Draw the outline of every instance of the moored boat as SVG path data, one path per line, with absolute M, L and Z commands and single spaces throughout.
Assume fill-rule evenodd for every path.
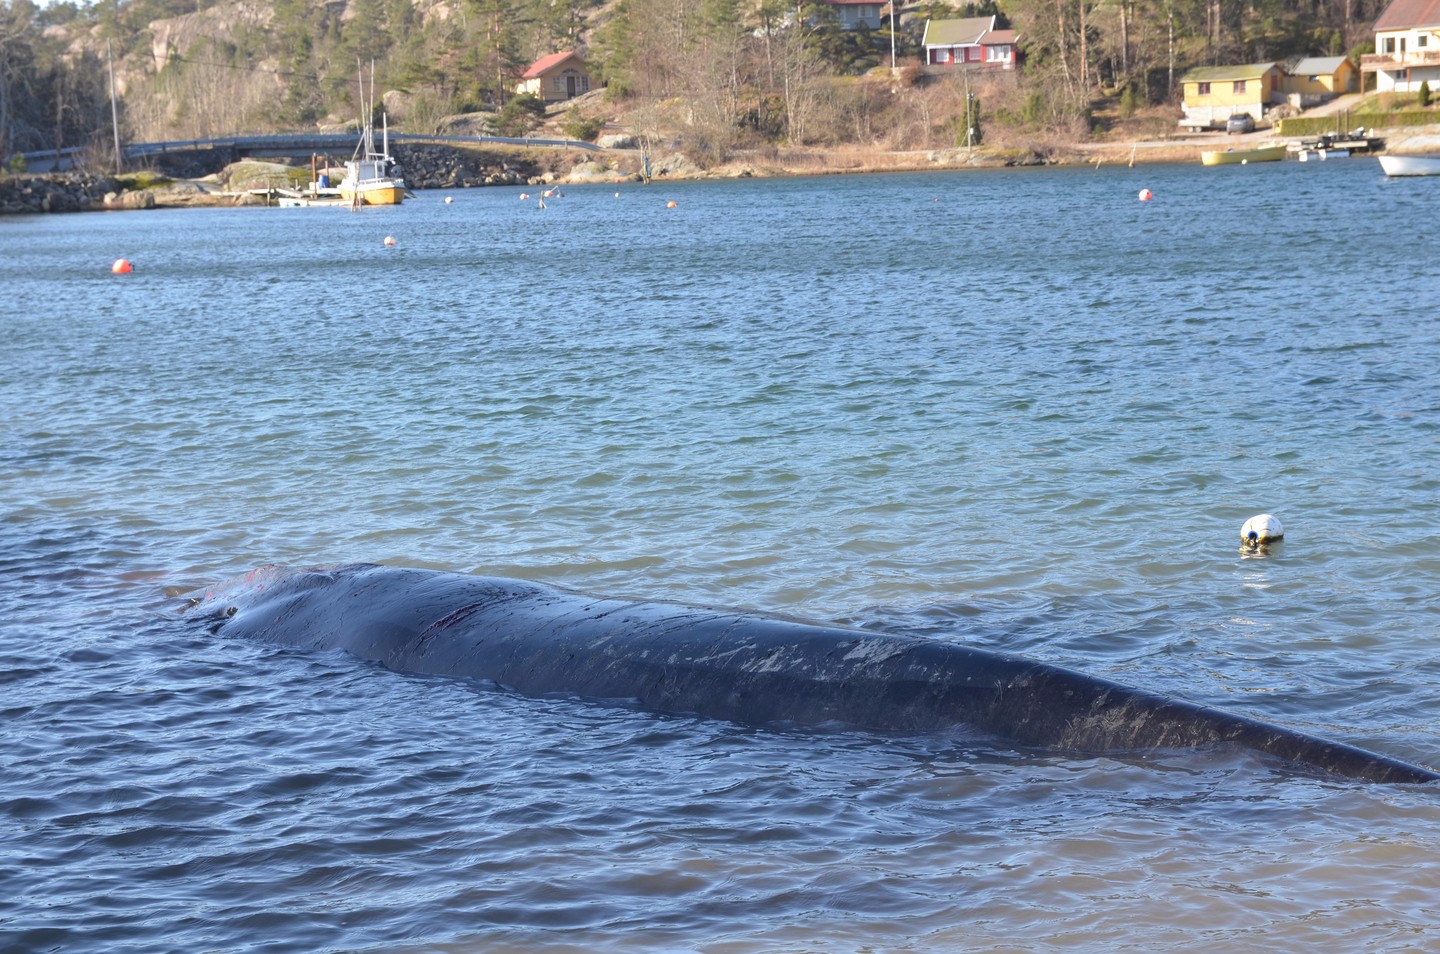
M 354 157 L 344 163 L 346 172 L 337 187 L 344 200 L 356 205 L 393 205 L 402 203 L 406 193 L 405 183 L 398 173 L 395 161 L 388 153 L 388 123 L 382 124 L 382 145 L 378 151 L 375 146 L 373 125 L 367 122 L 364 126 Z
M 1382 168 L 1386 175 L 1391 177 L 1412 176 L 1440 175 L 1440 155 L 1383 155 L 1378 157 Z
M 342 198 L 353 206 L 368 205 L 396 205 L 402 203 L 408 192 L 395 161 L 388 151 L 388 119 L 382 111 L 382 137 L 380 150 L 376 150 L 372 116 L 374 112 L 374 68 L 372 63 L 371 72 L 371 91 L 367 101 L 364 89 L 364 77 L 362 71 L 359 100 L 364 118 L 359 141 L 352 159 L 344 163 L 345 174 L 337 187 Z
M 1202 163 L 1208 166 L 1260 162 L 1279 161 L 1284 158 L 1287 147 L 1283 144 L 1279 144 L 1240 149 L 1214 150 L 1201 151 Z

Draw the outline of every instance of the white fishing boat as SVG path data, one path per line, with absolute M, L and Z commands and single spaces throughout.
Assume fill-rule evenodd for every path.
M 1378 158 L 1385 174 L 1392 177 L 1413 176 L 1440 175 L 1440 155 L 1383 155 Z

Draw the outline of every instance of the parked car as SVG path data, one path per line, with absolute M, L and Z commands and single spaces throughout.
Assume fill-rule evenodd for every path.
M 1247 133 L 1254 131 L 1255 127 L 1255 123 L 1253 117 L 1247 113 L 1231 115 L 1226 122 L 1226 134 Z

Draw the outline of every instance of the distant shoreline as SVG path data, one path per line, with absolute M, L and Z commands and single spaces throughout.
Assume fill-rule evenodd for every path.
M 655 182 L 737 178 L 760 178 L 980 169 L 1198 163 L 1202 150 L 1274 140 L 1267 129 L 1239 137 L 1216 133 L 1187 136 L 1184 140 L 1072 143 L 1041 149 L 956 148 L 899 152 L 869 149 L 779 149 L 739 156 L 709 169 L 700 169 L 678 153 L 652 162 Z M 118 176 L 80 172 L 0 175 L 0 215 L 84 211 L 105 211 L 191 207 L 255 207 L 270 204 L 252 190 L 223 188 L 216 177 L 177 179 L 140 189 L 127 189 Z M 416 183 L 415 189 L 518 187 L 557 184 L 577 185 L 643 181 L 636 171 L 642 161 L 636 150 L 611 150 L 568 157 L 556 156 L 544 164 L 549 168 L 526 181 L 498 184 Z M 1375 130 L 1386 139 L 1386 153 L 1404 154 L 1440 153 L 1439 125 Z

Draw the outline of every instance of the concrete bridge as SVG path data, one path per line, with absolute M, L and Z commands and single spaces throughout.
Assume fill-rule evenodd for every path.
M 157 142 L 132 143 L 122 147 L 122 156 L 126 166 L 168 154 L 225 151 L 238 158 L 271 158 L 305 156 L 315 154 L 348 158 L 354 151 L 359 137 L 354 133 L 331 134 L 308 134 L 257 135 Z M 508 145 L 599 151 L 599 147 L 589 142 L 564 139 L 520 137 L 462 136 L 438 136 L 390 133 L 390 144 L 437 144 L 457 146 Z M 77 165 L 85 150 L 74 147 L 61 150 L 42 150 L 23 153 L 27 171 L 36 173 L 67 171 Z

